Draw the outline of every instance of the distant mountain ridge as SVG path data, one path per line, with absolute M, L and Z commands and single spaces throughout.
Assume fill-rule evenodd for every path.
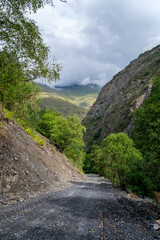
M 85 85 L 73 84 L 75 85 L 67 86 L 56 86 L 55 89 L 60 89 L 58 90 L 63 91 L 66 93 L 64 94 L 69 94 L 77 96 L 78 94 L 78 96 L 82 96 L 88 94 L 95 94 L 99 93 L 99 92 L 101 89 L 98 85 L 94 84 L 89 84 Z
M 42 102 L 40 103 L 40 107 L 53 108 L 57 111 L 62 112 L 63 115 L 72 115 L 76 114 L 77 115 L 82 119 L 83 119 L 93 103 L 96 99 L 100 90 L 100 87 L 94 84 L 89 84 L 85 86 L 81 85 L 63 86 L 65 87 L 59 86 L 55 86 L 57 87 L 53 88 L 45 84 L 39 83 L 36 84 L 41 87 L 41 91 L 40 96 L 42 98 Z
M 80 96 L 88 94 L 97 94 L 99 93 L 101 89 L 98 85 L 94 84 L 90 84 L 84 85 L 76 84 L 69 86 L 58 86 L 58 85 L 54 87 L 47 85 L 43 83 L 39 83 L 38 81 L 37 85 L 41 87 L 43 89 L 40 91 L 44 92 L 48 92 L 55 93 L 65 96 L 66 95 L 76 95 L 77 97 L 77 93 Z
M 100 144 L 105 137 L 111 133 L 120 132 L 124 132 L 128 133 L 130 129 L 131 125 L 131 117 L 130 113 L 136 109 L 140 107 L 140 106 L 150 94 L 152 87 L 152 80 L 154 76 L 160 76 L 160 44 L 158 46 L 149 51 L 142 54 L 136 59 L 130 63 L 127 67 L 114 76 L 112 80 L 104 86 L 100 92 L 96 101 L 91 108 L 88 113 L 83 122 L 87 129 L 85 135 L 85 142 L 88 149 L 92 144 Z

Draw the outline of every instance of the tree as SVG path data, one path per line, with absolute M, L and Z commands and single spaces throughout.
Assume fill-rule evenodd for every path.
M 27 122 L 30 126 L 34 127 L 36 126 L 36 122 L 38 115 L 37 115 L 39 111 L 38 104 L 37 94 L 38 94 L 40 89 L 36 84 L 36 83 L 28 81 L 24 82 L 24 75 L 19 62 L 15 57 L 15 55 L 10 53 L 10 54 L 2 52 L 0 54 L 0 73 L 1 77 L 0 88 L 0 101 L 2 105 L 2 109 L 6 108 L 14 113 L 14 117 L 19 118 L 21 118 Z M 3 117 L 3 110 L 1 113 Z M 13 79 L 17 79 L 14 82 Z
M 82 169 L 83 165 L 84 155 L 85 157 L 84 150 L 84 146 L 83 135 L 85 131 L 85 127 L 81 125 L 81 123 L 78 117 L 76 116 L 66 116 L 63 121 L 65 122 L 66 126 L 66 132 L 64 127 L 63 131 L 64 132 L 59 135 L 59 140 L 62 141 L 63 139 L 63 144 L 66 140 L 64 151 L 65 155 L 80 169 Z M 59 131 L 62 131 L 61 124 L 61 122 L 59 126 L 59 124 L 57 124 L 59 127 Z M 57 136 L 58 138 L 58 133 Z
M 23 71 L 24 76 L 26 81 L 32 80 L 38 77 L 44 77 L 50 80 L 59 78 L 59 71 L 60 69 L 58 64 L 55 64 L 55 62 L 49 63 L 48 59 L 49 55 L 49 49 L 45 45 L 42 38 L 38 27 L 34 21 L 30 19 L 27 13 L 32 11 L 36 12 L 39 8 L 43 7 L 47 3 L 52 3 L 52 1 L 42 1 L 38 0 L 28 1 L 30 0 L 20 1 L 2 0 L 0 4 L 0 22 L 1 26 L 0 33 L 0 40 L 2 47 L 2 51 L 6 52 L 15 56 L 19 62 Z
M 146 163 L 146 172 L 153 184 L 154 189 L 158 191 L 160 191 L 160 77 L 153 79 L 153 85 L 151 93 L 149 97 L 142 106 L 133 113 L 134 119 L 135 117 L 134 124 L 134 128 L 132 132 L 132 137 L 135 143 L 137 148 L 142 152 Z
M 139 161 L 143 160 L 141 152 L 135 148 L 133 142 L 126 134 L 122 133 L 117 133 L 119 134 L 111 134 L 107 137 L 103 141 L 101 149 L 102 149 L 101 156 L 101 163 L 104 167 L 104 175 L 115 183 L 119 185 L 124 188 L 126 187 L 127 183 L 126 174 L 127 176 L 128 171 L 133 164 L 134 161 Z
M 28 82 L 32 82 L 35 78 L 43 78 L 51 81 L 59 79 L 59 74 L 61 69 L 60 65 L 55 63 L 55 60 L 49 61 L 49 49 L 44 43 L 42 38 L 38 27 L 35 22 L 29 18 L 29 13 L 35 12 L 46 4 L 53 4 L 53 1 L 47 0 L 25 0 L 21 1 L 17 0 L 2 0 L 0 3 L 0 46 L 1 44 L 0 53 L 0 74 L 1 78 L 0 85 L 0 102 L 2 103 L 2 107 L 10 105 L 10 109 L 11 107 L 10 101 L 15 103 L 18 99 L 29 100 L 29 96 L 33 96 L 33 91 L 29 92 L 29 90 L 26 98 L 22 91 L 22 87 L 29 86 Z M 13 106 L 12 110 L 15 110 Z
M 85 157 L 84 163 L 84 167 L 83 168 L 85 173 L 95 173 L 103 175 L 103 165 L 100 157 L 101 155 L 101 148 L 99 146 L 95 145 L 93 145 L 91 150 L 89 154 L 88 152 Z
M 38 123 L 37 130 L 39 132 L 46 137 L 51 140 L 51 136 L 52 128 L 53 130 L 55 124 L 55 120 L 56 116 L 61 116 L 61 113 L 56 112 L 55 113 L 53 109 L 49 109 L 44 112 L 44 113 L 41 117 Z
M 66 155 L 78 168 L 82 168 L 84 156 L 84 149 L 83 134 L 85 130 L 85 129 L 81 124 L 79 119 L 75 116 L 68 116 L 64 117 L 59 113 L 55 112 L 52 110 L 47 110 L 45 114 L 40 118 L 37 129 L 41 134 L 47 137 L 58 150 Z
M 88 171 L 97 173 L 109 179 L 114 183 L 122 187 L 140 195 L 146 196 L 147 195 L 151 196 L 150 191 L 152 188 L 152 184 L 146 173 L 146 165 L 141 153 L 141 152 L 134 147 L 134 142 L 126 134 L 122 133 L 112 134 L 105 138 L 100 147 L 98 146 L 94 146 L 89 154 L 86 155 L 84 170 L 88 172 Z

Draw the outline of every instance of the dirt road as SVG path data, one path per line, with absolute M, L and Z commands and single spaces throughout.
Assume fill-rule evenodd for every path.
M 73 182 L 71 187 L 62 191 L 57 192 L 46 195 L 42 195 L 35 199 L 29 200 L 24 203 L 9 204 L 5 205 L 1 204 L 1 226 L 0 239 L 3 240 L 11 239 L 32 240 L 44 240 L 48 239 L 63 240 L 97 240 L 110 239 L 123 240 L 127 239 L 138 240 L 147 240 L 160 239 L 160 232 L 154 230 L 153 225 L 160 215 L 160 209 L 152 204 L 139 199 L 129 199 L 126 193 L 115 187 L 108 181 L 96 175 L 88 175 L 85 179 L 80 182 Z

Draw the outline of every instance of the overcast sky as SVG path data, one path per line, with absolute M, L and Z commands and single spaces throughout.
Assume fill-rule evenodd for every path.
M 33 16 L 39 26 L 45 42 L 50 48 L 52 57 L 55 57 L 58 63 L 62 63 L 63 67 L 61 75 L 61 80 L 56 84 L 65 86 L 75 84 L 80 84 L 95 83 L 101 86 L 105 85 L 113 76 L 127 65 L 141 53 L 154 47 L 160 43 L 160 0 L 76 0 L 68 0 L 68 4 L 63 3 L 58 0 L 55 0 L 55 7 L 46 6 Z

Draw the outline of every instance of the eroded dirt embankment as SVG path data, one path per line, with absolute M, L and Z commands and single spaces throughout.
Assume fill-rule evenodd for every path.
M 1 124 L 0 131 L 0 181 L 1 183 L 0 194 L 4 196 L 9 196 L 16 200 L 21 200 L 32 194 L 36 194 L 48 191 L 53 191 L 62 189 L 69 181 L 82 178 L 81 176 L 68 160 L 62 155 L 52 148 L 47 139 L 45 149 L 33 141 L 33 140 L 24 130 L 19 124 L 12 120 L 9 123 L 5 122 Z

